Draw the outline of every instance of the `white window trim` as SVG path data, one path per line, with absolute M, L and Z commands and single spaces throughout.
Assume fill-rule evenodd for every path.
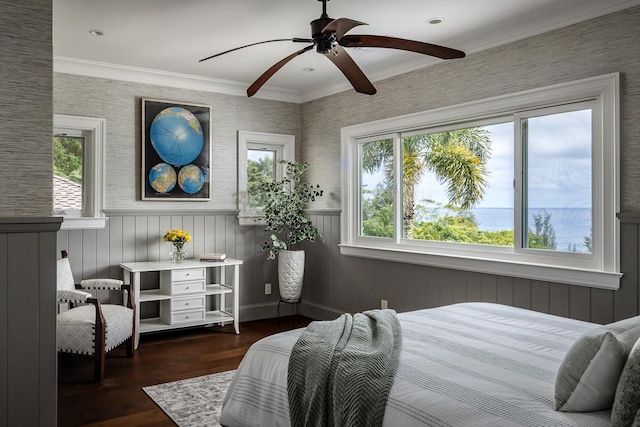
M 254 148 L 261 147 L 267 150 L 272 150 L 277 152 L 279 156 L 276 160 L 286 160 L 291 162 L 295 161 L 295 136 L 282 134 L 242 131 L 238 131 L 238 202 L 239 216 L 238 214 L 239 225 L 243 226 L 266 225 L 260 213 L 248 209 L 247 203 L 248 199 L 247 194 L 248 183 L 247 168 L 248 164 L 247 155 L 248 148 Z M 281 165 L 276 165 L 276 178 L 281 177 L 283 172 Z
M 88 133 L 85 140 L 85 166 L 86 178 L 83 187 L 86 198 L 83 194 L 83 211 L 81 216 L 73 215 L 63 215 L 64 220 L 61 226 L 61 230 L 86 229 L 99 229 L 104 228 L 108 219 L 104 214 L 104 155 L 106 136 L 106 120 L 102 118 L 97 118 L 77 116 L 54 114 L 54 128 L 73 129 Z
M 347 255 L 426 265 L 537 280 L 617 290 L 620 282 L 619 223 L 616 215 L 619 209 L 619 73 L 605 75 L 438 109 L 341 128 L 342 157 L 346 160 L 342 172 L 341 254 Z M 595 162 L 601 161 L 600 174 L 594 176 L 595 183 L 593 206 L 599 210 L 593 217 L 602 219 L 603 230 L 598 230 L 599 224 L 591 232 L 602 234 L 592 242 L 602 245 L 596 249 L 601 255 L 597 265 L 587 260 L 567 266 L 560 253 L 555 257 L 532 257 L 499 248 L 491 252 L 485 247 L 463 249 L 462 245 L 418 242 L 411 242 L 397 237 L 393 239 L 370 238 L 358 236 L 359 196 L 358 141 L 370 136 L 385 135 L 428 127 L 434 127 L 503 115 L 508 113 L 590 99 L 595 99 L 599 106 L 596 112 L 601 117 L 602 129 L 596 129 L 601 144 L 595 148 L 592 156 Z

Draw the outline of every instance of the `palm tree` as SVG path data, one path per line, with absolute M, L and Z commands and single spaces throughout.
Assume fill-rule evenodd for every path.
M 483 198 L 487 184 L 485 177 L 487 173 L 486 164 L 490 156 L 491 142 L 487 129 L 471 128 L 420 135 L 403 138 L 403 174 L 402 181 L 403 223 L 404 237 L 412 238 L 415 215 L 415 203 L 414 199 L 415 187 L 426 172 L 430 171 L 445 185 L 450 204 L 458 207 L 463 210 L 469 210 Z M 372 173 L 383 167 L 389 183 L 393 175 L 393 144 L 391 139 L 374 142 L 363 150 L 362 168 L 365 172 Z

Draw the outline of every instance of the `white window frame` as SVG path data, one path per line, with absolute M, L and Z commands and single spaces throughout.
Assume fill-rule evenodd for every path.
M 434 266 L 552 282 L 572 284 L 608 289 L 618 289 L 621 275 L 619 261 L 619 222 L 616 215 L 619 210 L 619 73 L 605 75 L 433 110 L 341 128 L 342 157 L 346 160 L 342 172 L 341 254 L 347 255 Z M 594 219 L 592 256 L 577 256 L 558 252 L 552 257 L 538 254 L 546 251 L 516 251 L 515 249 L 484 245 L 466 245 L 444 242 L 429 242 L 402 239 L 397 220 L 394 239 L 359 236 L 359 148 L 362 141 L 378 135 L 383 139 L 391 134 L 429 128 L 445 127 L 455 124 L 508 115 L 514 116 L 523 111 L 589 100 L 594 100 L 594 132 L 592 158 L 593 206 Z M 394 141 L 396 153 L 402 152 L 399 135 Z M 401 206 L 393 206 L 396 218 L 400 215 Z M 399 156 L 394 154 L 396 169 L 400 168 Z M 516 173 L 516 192 L 521 183 Z M 519 129 L 514 120 L 514 132 Z
M 283 134 L 256 132 L 244 131 L 238 131 L 238 205 L 239 213 L 238 218 L 240 226 L 266 225 L 259 210 L 251 209 L 248 206 L 248 177 L 247 173 L 248 161 L 248 149 L 256 149 L 268 151 L 273 151 L 277 154 L 275 161 L 283 160 L 295 162 L 295 136 Z M 283 169 L 282 165 L 276 164 L 276 180 L 283 176 Z
M 108 219 L 104 214 L 104 155 L 106 136 L 106 119 L 99 118 L 54 114 L 54 134 L 68 133 L 73 136 L 80 135 L 85 136 L 83 172 L 83 208 L 81 212 L 75 211 L 54 211 L 54 215 L 62 215 L 64 219 L 61 226 L 61 230 L 84 229 L 99 229 L 104 228 Z

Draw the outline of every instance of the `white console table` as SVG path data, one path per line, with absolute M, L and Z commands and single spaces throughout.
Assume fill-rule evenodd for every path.
M 229 322 L 233 322 L 236 333 L 239 333 L 239 267 L 244 261 L 228 258 L 223 262 L 209 262 L 194 260 L 185 260 L 179 263 L 172 261 L 133 262 L 120 264 L 124 274 L 124 282 L 132 285 L 136 304 L 135 335 L 135 347 L 138 347 L 140 333 L 173 329 L 184 327 Z M 160 278 L 157 288 L 140 290 L 141 274 L 146 272 L 159 272 Z M 160 317 L 146 318 L 140 319 L 140 303 L 156 301 L 159 305 Z M 233 303 L 230 311 L 225 305 L 225 295 L 229 293 L 233 294 Z M 227 268 L 234 270 L 231 278 L 226 273 Z M 209 301 L 213 296 L 218 301 Z

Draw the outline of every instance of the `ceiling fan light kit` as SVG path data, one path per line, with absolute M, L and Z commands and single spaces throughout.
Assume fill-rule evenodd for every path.
M 346 18 L 333 19 L 328 16 L 326 10 L 326 4 L 328 0 L 317 0 L 323 2 L 322 16 L 310 22 L 312 39 L 301 38 L 279 39 L 267 40 L 238 47 L 212 55 L 199 61 L 201 62 L 241 49 L 260 44 L 283 41 L 290 41 L 296 43 L 313 43 L 286 57 L 269 68 L 247 89 L 247 95 L 251 97 L 281 68 L 291 60 L 315 47 L 317 52 L 324 55 L 335 64 L 358 93 L 372 95 L 376 93 L 376 89 L 344 48 L 359 48 L 368 47 L 398 49 L 437 57 L 443 59 L 463 58 L 466 54 L 461 51 L 442 46 L 416 41 L 386 36 L 368 35 L 355 35 L 345 36 L 345 34 L 356 26 L 367 25 L 366 23 Z

